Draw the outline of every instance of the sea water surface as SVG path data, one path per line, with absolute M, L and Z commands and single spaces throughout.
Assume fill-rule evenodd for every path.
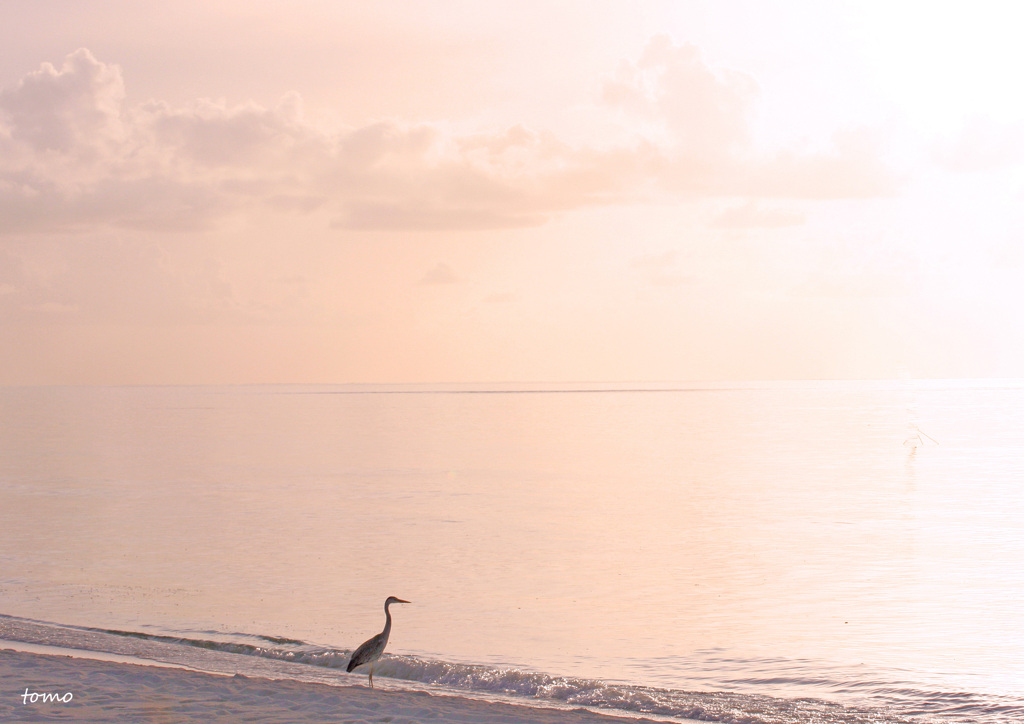
M 300 662 L 338 684 L 365 681 L 342 672 L 350 650 L 383 627 L 383 599 L 392 594 L 414 603 L 395 607 L 389 654 L 374 676 L 385 685 L 441 687 L 444 691 L 730 722 L 1021 722 L 1024 714 L 1024 384 L 1012 381 L 672 385 L 73 387 L 0 388 L 0 639 L 171 659 L 216 669 L 215 653 L 246 653 L 255 671 L 273 661 Z

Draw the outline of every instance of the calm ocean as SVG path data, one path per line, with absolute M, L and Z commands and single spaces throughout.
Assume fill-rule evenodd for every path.
M 199 665 L 224 651 L 246 654 L 254 667 L 276 660 L 298 661 L 344 684 L 366 680 L 343 672 L 348 652 L 383 627 L 383 600 L 391 594 L 414 602 L 396 607 L 388 659 L 374 675 L 384 685 L 438 687 L 467 696 L 498 696 L 723 721 L 766 722 L 1024 722 L 1024 383 L 952 382 L 689 385 L 70 387 L 0 388 L 0 638 L 150 656 L 159 647 Z

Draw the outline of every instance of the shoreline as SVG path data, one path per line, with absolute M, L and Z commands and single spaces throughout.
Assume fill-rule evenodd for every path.
M 408 724 L 511 724 L 516 721 L 543 724 L 653 724 L 656 720 L 606 714 L 582 708 L 564 709 L 495 702 L 423 692 L 318 683 L 210 673 L 182 667 L 114 661 L 0 648 L 0 678 L 4 683 L 0 706 L 0 721 L 56 721 L 93 722 L 126 721 L 159 722 L 321 722 L 336 721 L 356 724 L 385 721 Z

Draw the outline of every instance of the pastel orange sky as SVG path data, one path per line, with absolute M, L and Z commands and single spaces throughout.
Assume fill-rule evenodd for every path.
M 1008 3 L 930 4 L 911 2 L 312 2 L 71 2 L 40 0 L 0 10 L 0 384 L 107 384 L 685 380 L 1024 376 L 1024 48 L 1014 33 L 1024 14 Z

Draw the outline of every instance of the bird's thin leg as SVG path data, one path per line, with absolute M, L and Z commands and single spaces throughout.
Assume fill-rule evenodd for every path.
M 369 673 L 369 684 L 370 688 L 373 688 L 372 678 L 373 676 L 373 665 L 371 662 Z

